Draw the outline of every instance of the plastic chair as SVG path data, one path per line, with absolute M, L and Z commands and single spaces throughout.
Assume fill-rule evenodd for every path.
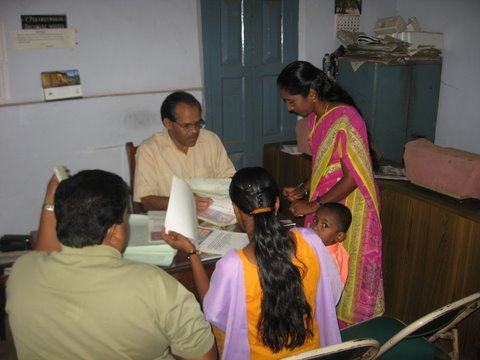
M 368 338 L 360 338 L 333 345 L 324 347 L 283 358 L 283 360 L 293 360 L 308 359 L 312 360 L 316 359 L 331 360 L 364 360 L 373 359 L 379 348 L 379 342 L 376 340 Z
M 136 214 L 144 213 L 143 205 L 139 202 L 135 202 L 133 198 L 134 192 L 134 180 L 136 164 L 136 153 L 137 147 L 131 142 L 127 142 L 125 145 L 127 156 L 128 163 L 129 167 L 130 181 L 130 188 L 132 207 L 132 212 Z
M 459 359 L 458 336 L 457 325 L 467 317 L 480 308 L 480 291 L 438 309 L 407 325 L 397 319 L 386 316 L 376 317 L 340 330 L 343 341 L 361 337 L 369 337 L 378 340 L 381 346 L 375 358 L 388 359 L 420 359 L 424 360 L 433 359 Z M 433 343 L 439 339 L 452 340 L 453 352 L 447 353 Z

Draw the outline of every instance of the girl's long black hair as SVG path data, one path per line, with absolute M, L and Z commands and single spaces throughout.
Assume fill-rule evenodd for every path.
M 302 284 L 302 279 L 306 271 L 304 266 L 299 268 L 292 263 L 292 259 L 296 254 L 296 244 L 282 227 L 275 214 L 275 204 L 279 194 L 278 188 L 274 179 L 265 169 L 257 167 L 239 169 L 233 177 L 230 187 L 230 197 L 242 212 L 249 214 L 255 209 L 266 208 L 272 208 L 272 210 L 253 215 L 254 229 L 255 254 L 262 291 L 261 312 L 257 327 L 261 341 L 274 352 L 278 352 L 284 348 L 293 349 L 304 344 L 307 339 L 313 335 L 312 314 L 312 309 L 305 296 Z
M 306 98 L 309 93 L 310 89 L 314 89 L 320 99 L 332 102 L 340 102 L 354 107 L 361 116 L 361 111 L 357 106 L 353 99 L 344 89 L 331 79 L 321 70 L 310 63 L 305 61 L 294 61 L 285 67 L 281 72 L 277 78 L 277 85 L 285 90 L 292 95 L 301 95 Z M 370 135 L 367 129 L 369 151 L 373 168 L 375 171 L 378 167 L 378 160 L 370 140 Z

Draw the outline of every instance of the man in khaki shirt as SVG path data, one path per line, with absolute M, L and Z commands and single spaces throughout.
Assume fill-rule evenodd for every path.
M 128 224 L 127 219 L 128 187 L 118 175 L 100 170 L 84 170 L 58 184 L 55 175 L 49 182 L 42 211 L 36 248 L 44 251 L 33 251 L 20 257 L 13 266 L 7 284 L 8 289 L 7 310 L 16 348 L 18 359 L 132 359 L 169 359 L 214 360 L 217 356 L 211 326 L 206 320 L 195 297 L 176 280 L 159 267 L 124 259 L 122 253 L 127 243 Z
M 216 134 L 203 128 L 205 124 L 201 117 L 201 105 L 191 94 L 179 91 L 171 94 L 165 99 L 161 107 L 161 116 L 165 129 L 161 132 L 155 134 L 141 144 L 137 150 L 136 166 L 134 184 L 134 202 L 141 202 L 145 210 L 163 210 L 167 208 L 173 175 L 183 179 L 204 178 L 228 178 L 234 175 L 235 169 L 226 152 L 225 148 Z M 196 196 L 197 210 L 201 211 L 207 208 L 211 202 L 210 198 Z

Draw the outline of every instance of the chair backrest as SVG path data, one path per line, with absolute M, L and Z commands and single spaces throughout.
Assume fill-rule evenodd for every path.
M 333 345 L 324 347 L 283 358 L 283 360 L 313 360 L 317 359 L 328 360 L 336 360 L 340 359 L 345 360 L 366 360 L 373 359 L 379 349 L 379 343 L 377 340 L 368 338 L 360 338 Z
M 401 330 L 382 345 L 377 355 L 377 358 L 402 340 L 408 337 L 427 337 L 430 342 L 434 342 L 444 334 L 449 332 L 453 329 L 464 319 L 480 308 L 480 291 L 456 301 L 440 308 L 416 320 Z
M 131 142 L 126 142 L 125 146 L 126 150 L 129 169 L 130 179 L 130 188 L 132 207 L 132 213 L 141 213 L 145 212 L 141 203 L 135 202 L 133 198 L 134 192 L 134 182 L 136 163 L 136 153 L 137 147 Z

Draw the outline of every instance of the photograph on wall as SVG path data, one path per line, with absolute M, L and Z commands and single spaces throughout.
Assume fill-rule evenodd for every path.
M 44 90 L 45 101 L 78 98 L 82 97 L 82 93 L 79 72 L 78 70 L 60 70 L 58 71 L 42 72 L 41 75 L 42 86 Z

